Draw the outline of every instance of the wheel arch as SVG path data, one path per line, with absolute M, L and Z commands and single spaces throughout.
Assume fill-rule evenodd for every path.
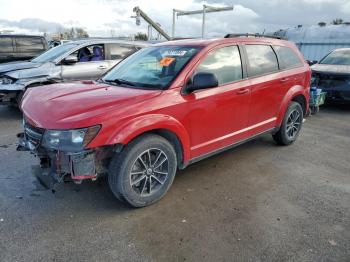
M 306 116 L 308 112 L 308 108 L 309 104 L 308 100 L 309 96 L 309 90 L 303 86 L 297 85 L 291 88 L 284 97 L 282 101 L 281 105 L 277 119 L 277 125 L 280 126 L 283 120 L 286 111 L 290 102 L 294 101 L 298 103 L 302 105 L 304 116 Z
M 111 137 L 108 142 L 109 145 L 117 144 L 126 145 L 136 138 L 148 133 L 153 133 L 163 137 L 169 141 L 173 145 L 177 155 L 178 161 L 178 166 L 181 170 L 188 163 L 190 156 L 190 143 L 189 136 L 184 126 L 177 120 L 172 117 L 164 115 L 147 115 L 135 119 L 125 124 L 117 130 L 115 132 Z
M 302 107 L 304 115 L 305 117 L 307 113 L 307 102 L 305 96 L 302 94 L 297 94 L 299 95 L 295 95 L 291 100 L 292 101 L 299 103 Z

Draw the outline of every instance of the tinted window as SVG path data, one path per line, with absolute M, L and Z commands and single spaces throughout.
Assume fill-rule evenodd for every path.
M 122 59 L 128 56 L 136 51 L 136 48 L 132 46 L 122 46 L 118 44 L 110 44 L 110 58 L 113 59 L 111 60 Z
M 242 69 L 240 56 L 239 51 L 237 46 L 231 46 L 227 47 L 220 48 L 208 54 L 206 58 L 201 62 L 196 71 L 196 72 L 206 72 L 213 73 L 217 78 L 220 85 L 242 79 Z
M 80 62 L 101 61 L 105 60 L 105 56 L 104 45 L 102 44 L 98 44 L 94 45 L 86 46 L 70 54 L 70 56 L 76 56 L 79 63 Z
M 280 61 L 280 65 L 283 69 L 296 67 L 298 66 L 302 66 L 303 64 L 299 58 L 292 49 L 288 47 L 278 46 L 274 46 L 274 50 L 275 50 L 278 56 Z
M 264 74 L 273 72 L 278 70 L 278 64 L 276 56 L 274 52 L 271 47 L 272 46 L 264 45 L 245 45 L 248 58 L 249 66 L 249 76 L 263 75 Z
M 23 52 L 28 52 L 39 51 L 44 49 L 43 43 L 41 38 L 16 38 L 16 44 L 19 49 Z
M 348 49 L 346 50 L 336 50 L 327 55 L 327 56 L 320 61 L 320 64 L 342 65 L 350 65 L 350 50 Z
M 0 51 L 1 53 L 6 52 L 13 52 L 12 39 L 13 38 L 7 37 L 0 37 Z

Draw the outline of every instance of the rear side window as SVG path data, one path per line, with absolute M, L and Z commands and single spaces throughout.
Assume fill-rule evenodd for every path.
M 277 54 L 280 62 L 280 65 L 281 69 L 287 69 L 302 66 L 303 64 L 297 55 L 291 48 L 282 46 L 275 46 L 273 47 Z
M 230 47 L 225 47 L 217 49 L 208 54 L 206 58 L 203 60 L 197 68 L 196 73 L 200 72 L 204 72 L 213 73 L 217 77 L 219 85 L 224 85 L 222 84 L 233 82 L 242 79 L 242 68 L 240 54 L 237 46 L 228 46 Z
M 248 67 L 249 76 L 256 76 L 274 72 L 278 71 L 278 65 L 277 58 L 271 46 L 267 45 L 246 45 L 245 48 L 247 53 L 249 68 Z
M 9 52 L 13 52 L 12 38 L 8 37 L 0 37 L 0 53 Z
M 41 38 L 28 38 L 22 37 L 24 38 L 16 38 L 16 44 L 20 51 L 25 52 L 33 52 L 43 50 L 45 49 Z
M 123 59 L 133 53 L 137 50 L 134 46 L 122 46 L 118 44 L 111 44 L 109 45 L 110 53 L 110 59 L 112 60 Z

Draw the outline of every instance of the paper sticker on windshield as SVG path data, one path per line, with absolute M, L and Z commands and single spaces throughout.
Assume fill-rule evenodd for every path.
M 162 55 L 167 56 L 183 56 L 188 52 L 185 50 L 168 50 L 163 53 L 162 54 Z
M 161 59 L 160 62 L 159 62 L 161 66 L 166 66 L 166 67 L 170 65 L 174 60 L 175 62 L 175 58 L 171 57 L 165 57 Z

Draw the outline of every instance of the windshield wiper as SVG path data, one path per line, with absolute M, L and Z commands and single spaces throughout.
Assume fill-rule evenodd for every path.
M 132 82 L 122 79 L 99 79 L 98 82 L 103 82 L 105 83 L 119 85 L 124 86 L 128 86 L 140 89 L 161 89 L 163 86 L 159 84 L 154 84 L 140 83 Z
M 119 85 L 123 85 L 134 86 L 136 85 L 132 82 L 125 80 L 121 79 L 117 79 L 109 80 L 103 79 L 103 81 L 110 83 L 114 83 Z

